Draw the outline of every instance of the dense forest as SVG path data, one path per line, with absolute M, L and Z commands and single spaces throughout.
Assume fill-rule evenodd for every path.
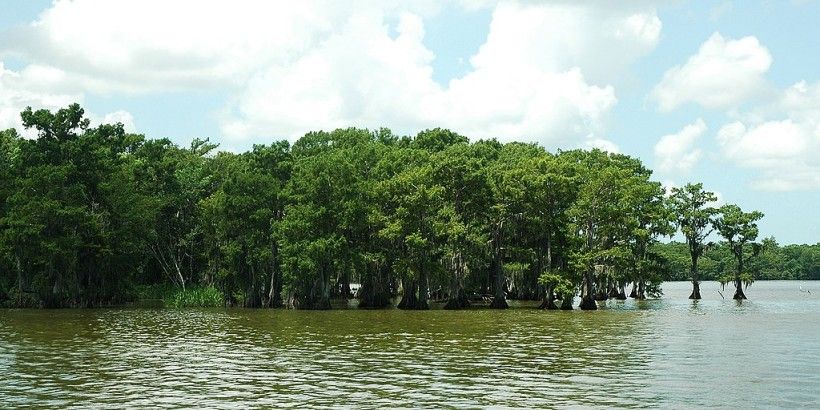
M 0 132 L 0 305 L 12 306 L 75 307 L 119 304 L 159 294 L 184 304 L 328 309 L 332 298 L 357 298 L 359 308 L 385 308 L 397 300 L 401 309 L 425 309 L 435 300 L 454 310 L 478 303 L 504 309 L 508 299 L 540 300 L 542 307 L 572 309 L 577 297 L 582 309 L 596 309 L 596 300 L 657 297 L 662 280 L 692 280 L 692 299 L 700 298 L 699 280 L 716 279 L 735 287 L 735 299 L 745 298 L 743 288 L 757 279 L 820 279 L 820 245 L 779 246 L 772 237 L 758 242 L 760 212 L 747 212 L 734 205 L 713 206 L 716 198 L 697 183 L 666 192 L 637 158 L 595 150 L 573 150 L 551 153 L 535 144 L 474 141 L 445 129 L 426 130 L 413 137 L 398 136 L 387 130 L 344 129 L 308 133 L 292 145 L 283 140 L 242 153 L 220 152 L 215 144 L 197 139 L 188 146 L 126 133 L 121 124 L 92 127 L 77 104 L 55 111 L 26 109 L 21 115 L 25 128 L 36 131 L 37 138 L 26 139 L 15 129 Z M 664 243 L 678 231 L 686 242 Z M 360 284 L 354 295 L 350 284 Z
M 812 245 L 779 245 L 772 236 L 761 240 L 763 252 L 753 260 L 749 268 L 757 279 L 768 280 L 820 280 L 820 243 Z M 690 256 L 685 243 L 670 242 L 657 244 L 652 247 L 666 262 L 665 271 L 663 275 L 664 280 L 689 280 Z M 735 268 L 733 255 L 725 242 L 718 242 L 713 244 L 699 264 L 700 275 L 703 280 L 719 280 L 724 277 Z

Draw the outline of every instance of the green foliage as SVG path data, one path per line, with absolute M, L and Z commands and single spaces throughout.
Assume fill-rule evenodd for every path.
M 621 154 L 578 150 L 551 153 L 535 144 L 486 140 L 473 142 L 454 132 L 439 128 L 401 137 L 384 128 L 374 131 L 353 128 L 308 133 L 292 145 L 282 140 L 241 153 L 220 152 L 209 140 L 196 139 L 186 146 L 126 133 L 121 124 L 92 127 L 77 104 L 55 112 L 28 109 L 22 113 L 24 127 L 37 132 L 37 139 L 23 139 L 15 129 L 0 133 L 0 304 L 11 306 L 97 306 L 143 299 L 163 299 L 170 306 L 217 306 L 330 308 L 330 298 L 351 297 L 351 284 L 360 283 L 359 306 L 385 307 L 398 295 L 404 308 L 425 309 L 430 301 L 444 301 L 451 308 L 462 308 L 474 301 L 492 300 L 492 307 L 505 307 L 507 298 L 550 300 L 554 293 L 570 303 L 579 289 L 586 307 L 596 299 L 623 296 L 625 285 L 637 285 L 640 297 L 658 295 L 663 278 L 687 279 L 692 254 L 702 259 L 703 278 L 719 278 L 726 274 L 808 279 L 820 277 L 819 246 L 780 246 L 771 238 L 756 245 L 758 213 L 745 213 L 732 207 L 710 208 L 714 196 L 697 183 L 675 190 L 669 200 L 641 161 Z M 676 225 L 685 234 L 687 244 L 659 244 L 659 240 L 674 233 Z M 714 226 L 727 240 L 711 246 L 703 241 Z
M 134 286 L 134 292 L 137 300 L 165 300 L 171 298 L 176 293 L 178 288 L 168 283 L 157 283 L 153 284 L 143 284 Z
M 703 189 L 703 185 L 690 183 L 681 188 L 673 188 L 670 200 L 670 205 L 675 217 L 678 228 L 685 237 L 691 261 L 690 270 L 690 280 L 699 281 L 697 261 L 703 255 L 706 249 L 705 240 L 713 230 L 714 218 L 718 210 L 710 205 L 718 201 L 714 193 Z
M 225 305 L 225 298 L 222 292 L 211 286 L 206 287 L 201 287 L 184 289 L 179 289 L 167 296 L 163 299 L 165 307 L 181 308 L 198 307 L 221 307 Z
M 759 232 L 756 222 L 762 218 L 763 214 L 757 211 L 749 212 L 744 212 L 736 205 L 729 204 L 720 208 L 720 217 L 714 221 L 715 228 L 726 241 L 736 261 L 736 267 L 734 278 L 736 289 L 735 299 L 745 299 L 742 289 L 741 283 L 748 287 L 754 280 L 752 273 L 745 269 L 749 259 L 759 256 L 763 248 L 761 245 L 753 242 L 757 237 Z
M 781 246 L 772 237 L 761 240 L 762 249 L 757 257 L 748 261 L 746 270 L 758 280 L 815 280 L 820 279 L 820 244 L 810 245 L 791 245 Z M 736 269 L 733 255 L 727 243 L 722 242 L 712 246 L 700 261 L 700 273 L 703 280 L 719 280 L 724 277 L 733 277 Z M 651 251 L 659 253 L 669 266 L 663 275 L 662 280 L 687 280 L 689 273 L 689 257 L 686 244 L 678 242 L 654 244 Z M 751 254 L 752 250 L 747 248 L 747 252 Z
M 565 297 L 572 297 L 575 293 L 575 288 L 571 281 L 559 274 L 549 272 L 545 272 L 538 277 L 538 283 L 546 287 L 551 290 L 562 299 Z

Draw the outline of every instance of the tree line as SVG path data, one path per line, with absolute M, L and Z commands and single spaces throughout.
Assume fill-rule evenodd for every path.
M 25 139 L 14 128 L 0 132 L 0 303 L 9 306 L 99 306 L 133 301 L 144 286 L 170 286 L 183 293 L 205 288 L 229 306 L 328 309 L 332 298 L 357 298 L 359 308 L 383 308 L 398 300 L 399 309 L 426 309 L 434 300 L 453 310 L 484 302 L 495 308 L 506 308 L 508 299 L 540 300 L 544 309 L 572 309 L 577 297 L 582 309 L 595 309 L 597 300 L 657 297 L 664 277 L 692 280 L 692 298 L 700 298 L 699 280 L 718 276 L 735 287 L 735 298 L 745 298 L 743 287 L 752 281 L 774 240 L 757 243 L 759 212 L 745 212 L 735 205 L 714 206 L 715 197 L 698 183 L 666 192 L 637 158 L 598 150 L 571 150 L 552 153 L 535 144 L 489 140 L 474 141 L 446 129 L 425 130 L 412 137 L 395 135 L 389 130 L 340 129 L 330 132 L 310 132 L 291 145 L 282 140 L 241 153 L 218 151 L 210 141 L 197 139 L 183 148 L 167 140 L 126 133 L 121 124 L 91 126 L 79 104 L 55 111 L 26 109 L 21 115 L 24 128 L 36 131 L 37 138 Z M 722 266 L 717 270 L 702 258 L 720 253 Z M 659 242 L 681 231 L 686 244 Z M 812 253 L 811 275 L 817 276 L 817 248 L 808 248 Z M 717 245 L 710 243 L 712 230 L 724 239 Z M 791 249 L 772 247 L 791 256 Z M 350 284 L 361 284 L 354 295 Z
M 811 245 L 805 244 L 798 244 L 780 245 L 774 237 L 767 237 L 762 239 L 761 244 L 763 251 L 760 255 L 751 261 L 749 269 L 755 279 L 764 280 L 820 280 L 820 243 Z M 721 241 L 709 244 L 709 250 L 699 262 L 699 273 L 702 280 L 725 281 L 734 270 L 735 261 L 727 244 Z M 681 242 L 673 241 L 655 244 L 653 250 L 660 254 L 666 261 L 666 268 L 663 276 L 664 280 L 673 281 L 689 280 L 690 270 L 690 257 L 686 244 Z

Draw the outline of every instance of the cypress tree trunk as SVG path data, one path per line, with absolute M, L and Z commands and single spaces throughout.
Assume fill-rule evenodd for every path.
M 245 302 L 245 307 L 256 308 L 261 307 L 261 297 L 260 293 L 257 289 L 257 283 L 255 271 L 252 263 L 247 270 L 250 276 L 250 284 L 246 291 Z
M 425 310 L 429 309 L 428 298 L 429 300 L 429 284 L 427 272 L 424 266 L 422 266 L 419 273 L 418 294 L 416 309 L 421 310 Z
M 619 294 L 619 289 L 617 281 L 614 281 L 610 284 L 610 288 L 608 294 L 609 298 L 618 298 Z
M 338 282 L 340 293 L 340 297 L 346 300 L 352 298 L 350 287 L 350 270 L 348 266 L 344 266 L 343 271 L 339 276 Z
M 591 272 L 586 272 L 583 283 L 581 287 L 581 302 L 579 306 L 581 310 L 597 310 L 597 305 L 593 295 L 594 289 L 594 281 Z
M 539 307 L 540 309 L 554 310 L 559 309 L 555 302 L 556 299 L 552 288 L 548 287 L 545 294 L 545 299 Z
M 462 287 L 457 287 L 459 288 L 453 289 L 451 287 L 451 291 L 447 302 L 444 306 L 443 309 L 454 310 L 468 308 L 470 304 L 465 291 Z
M 608 293 L 609 281 L 606 277 L 598 281 L 596 286 L 597 292 L 595 292 L 595 301 L 605 301 L 609 299 Z M 607 267 L 604 267 L 601 272 L 601 275 L 605 275 L 607 272 Z
M 387 284 L 385 278 L 386 274 L 383 263 L 374 262 L 371 267 L 371 272 L 363 278 L 360 290 L 358 296 L 359 302 L 358 307 L 363 309 L 370 308 L 384 308 L 390 306 L 390 296 Z
M 15 255 L 15 266 L 17 273 L 18 278 L 18 282 L 17 307 L 22 307 L 22 297 L 24 289 L 24 282 L 22 266 L 20 258 L 18 255 Z
M 316 309 L 326 310 L 331 309 L 330 298 L 330 277 L 329 272 L 323 275 L 321 297 L 317 306 Z
M 318 310 L 327 310 L 331 309 L 330 298 L 330 273 L 326 266 L 326 262 L 322 262 L 320 268 L 320 274 L 318 279 L 318 283 L 314 286 L 314 288 L 318 287 L 318 296 L 314 290 L 311 291 L 311 296 L 309 302 L 309 306 L 306 306 L 305 309 Z
M 618 300 L 626 300 L 627 298 L 625 292 L 625 283 L 620 281 L 619 286 L 619 290 L 616 296 L 614 297 Z
M 417 308 L 418 301 L 417 300 L 417 295 L 418 285 L 416 281 L 403 278 L 402 281 L 403 295 L 401 300 L 398 306 L 399 309 L 412 310 Z
M 54 262 L 52 261 L 49 265 L 50 277 L 54 278 L 50 291 L 47 291 L 46 296 L 47 297 L 43 298 L 45 308 L 56 308 L 63 307 L 62 297 L 63 293 L 63 281 L 61 273 L 62 269 L 54 269 Z
M 740 276 L 744 268 L 743 258 L 742 253 L 742 248 L 740 248 L 739 255 L 736 251 L 738 262 L 738 266 L 735 277 L 735 284 L 736 290 L 733 299 L 738 300 L 742 300 L 747 299 L 743 290 L 743 284 Z
M 692 261 L 691 268 L 690 272 L 693 286 L 693 291 L 689 298 L 693 300 L 697 300 L 701 299 L 701 295 L 699 287 L 698 270 L 698 257 L 692 254 L 691 263 Z
M 452 310 L 466 308 L 470 305 L 463 287 L 462 283 L 464 272 L 464 262 L 460 251 L 455 252 L 451 262 L 453 272 L 450 285 L 448 300 L 444 307 L 444 309 Z
M 491 269 L 494 274 L 494 297 L 490 305 L 490 308 L 499 309 L 507 309 L 509 306 L 506 300 L 505 289 L 505 281 L 502 264 L 500 260 L 500 255 L 497 254 L 491 265 Z
M 694 280 L 692 281 L 693 289 L 692 293 L 689 297 L 689 299 L 696 300 L 702 299 L 699 286 L 699 282 Z
M 562 310 L 573 310 L 574 295 L 562 295 L 562 302 L 560 308 Z
M 738 300 L 742 300 L 747 299 L 743 290 L 742 283 L 742 282 L 739 278 L 739 277 L 735 279 L 735 284 L 736 290 L 733 299 Z
M 638 289 L 636 295 L 636 299 L 640 300 L 644 300 L 646 299 L 645 292 L 645 284 L 643 280 L 639 280 L 638 283 Z
M 490 272 L 494 279 L 494 288 L 493 290 L 494 296 L 489 308 L 504 309 L 508 308 L 505 291 L 505 281 L 503 269 L 502 240 L 503 235 L 502 232 L 504 222 L 502 221 L 497 224 L 493 233 L 492 244 L 492 259 L 490 267 Z
M 271 245 L 271 256 L 270 271 L 271 269 L 270 286 L 268 296 L 268 307 L 279 308 L 284 306 L 281 293 L 283 284 L 282 282 L 281 271 L 278 262 L 278 246 L 274 241 Z
M 389 306 L 390 302 L 389 296 L 385 290 L 378 277 L 374 275 L 369 275 L 363 279 L 358 297 L 359 301 L 358 308 L 366 309 L 373 308 L 383 308 Z

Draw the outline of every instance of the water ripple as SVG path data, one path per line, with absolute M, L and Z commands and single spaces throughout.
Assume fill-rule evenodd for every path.
M 754 300 L 742 302 L 712 298 L 696 302 L 687 301 L 688 284 L 666 284 L 667 298 L 651 301 L 607 301 L 598 312 L 548 312 L 531 309 L 407 312 L 395 310 L 307 312 L 260 310 L 176 310 L 120 309 L 48 311 L 16 310 L 0 311 L 0 403 L 5 407 L 85 408 L 90 407 L 228 408 L 245 407 L 529 407 L 562 407 L 633 408 L 656 407 L 816 407 L 820 386 L 820 301 L 792 291 L 790 282 L 757 283 L 748 293 Z M 712 294 L 712 284 L 703 284 L 704 294 Z

